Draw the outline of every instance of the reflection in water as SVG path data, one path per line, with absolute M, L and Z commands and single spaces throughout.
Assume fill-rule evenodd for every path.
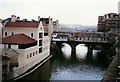
M 101 65 L 106 66 L 105 63 L 103 63 L 99 64 L 98 62 L 95 62 L 93 63 L 97 63 L 97 65 L 94 65 L 94 64 L 90 62 L 90 63 L 83 62 L 83 63 L 77 61 L 73 61 L 71 60 L 67 61 L 62 59 L 57 59 L 57 58 L 53 56 L 54 57 L 45 63 L 40 67 L 32 73 L 21 79 L 19 80 L 101 80 L 103 76 L 104 75 L 107 68 L 106 67 L 102 67 Z M 65 54 L 69 54 L 71 52 L 67 53 Z M 86 58 L 84 57 L 83 56 L 82 54 L 82 57 L 83 58 Z M 55 55 L 58 56 L 58 54 Z M 102 58 L 101 60 L 103 61 Z M 65 51 L 64 49 L 63 51 Z M 67 55 L 66 57 L 68 57 Z M 62 57 L 62 54 L 61 55 Z
M 76 56 L 78 60 L 84 60 L 86 58 L 88 49 L 85 45 L 86 44 L 80 44 L 76 46 Z M 63 56 L 67 59 L 71 59 L 71 50 L 72 52 L 71 47 L 69 44 L 63 43 L 62 44 L 62 49 L 61 49 L 63 53 Z
M 102 50 L 96 50 L 94 49 L 92 53 L 93 53 L 93 60 L 97 60 L 97 56 L 98 58 L 97 53 L 98 53 Z
M 49 80 L 50 76 L 51 69 L 50 64 L 50 60 L 49 60 L 41 66 L 36 70 L 30 74 L 20 79 L 21 80 Z
M 85 46 L 85 44 L 80 44 L 76 46 L 76 56 L 78 60 L 82 60 L 86 59 L 87 54 L 88 50 L 88 47 Z
M 72 64 L 68 63 L 70 64 L 66 63 L 60 63 L 58 64 L 59 61 L 55 61 L 58 63 L 54 63 L 53 66 L 52 74 L 50 80 L 101 80 L 104 74 L 105 74 L 105 70 L 107 69 L 98 67 L 88 64 L 80 63 L 82 64 L 75 62 L 77 63 Z
M 63 56 L 67 59 L 71 59 L 71 46 L 65 43 L 62 43 L 62 49 L 61 49 L 63 53 Z

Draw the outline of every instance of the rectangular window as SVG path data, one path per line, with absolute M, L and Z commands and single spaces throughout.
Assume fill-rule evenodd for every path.
M 32 57 L 32 53 L 30 53 L 30 57 Z
M 39 46 L 42 46 L 42 40 L 39 40 Z
M 36 53 L 37 55 L 37 50 Z
M 48 33 L 44 33 L 44 36 L 48 36 Z
M 11 45 L 9 43 L 8 46 L 9 50 L 11 47 Z
M 11 34 L 14 35 L 13 31 Z
M 81 41 L 81 36 L 80 39 Z
M 88 39 L 89 41 L 89 36 Z
M 27 53 L 27 58 L 28 60 L 29 56 Z
M 39 48 L 39 53 L 43 52 L 42 51 L 42 48 Z
M 5 32 L 5 36 L 7 36 L 7 32 Z
M 49 21 L 44 22 L 47 24 L 49 24 Z
M 31 37 L 33 37 L 33 33 L 31 33 Z
M 33 52 L 33 57 L 35 54 L 35 52 Z
M 39 33 L 39 38 L 42 38 L 42 33 Z

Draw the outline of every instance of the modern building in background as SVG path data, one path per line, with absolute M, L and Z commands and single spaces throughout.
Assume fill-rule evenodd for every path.
M 51 57 L 50 53 L 50 49 L 51 37 L 53 30 L 53 23 L 52 18 L 42 18 L 38 17 L 38 21 L 33 20 L 29 21 L 26 19 L 20 20 L 20 17 L 16 17 L 15 15 L 12 15 L 11 18 L 6 19 L 1 22 L 3 26 L 2 27 L 2 44 L 1 44 L 3 48 L 2 55 L 4 58 L 2 65 L 3 63 L 3 72 L 2 76 L 3 80 L 7 80 L 13 78 L 15 79 L 20 78 L 30 72 L 31 72 L 30 70 L 31 68 L 34 69 L 33 67 L 37 68 L 35 67 L 38 65 L 43 63 L 40 62 L 43 62 L 50 58 Z

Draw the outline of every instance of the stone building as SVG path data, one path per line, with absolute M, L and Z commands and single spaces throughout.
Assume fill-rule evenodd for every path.
M 120 29 L 119 25 L 120 23 L 120 14 L 114 13 L 110 13 L 106 14 L 104 16 L 100 16 L 98 17 L 98 21 L 97 30 L 100 32 L 118 32 Z
M 55 21 L 53 21 L 53 31 L 55 32 L 56 31 L 60 31 L 59 25 L 59 21 L 57 20 Z
M 21 77 L 25 75 L 28 70 L 32 68 L 41 62 L 43 62 L 47 59 L 51 57 L 50 52 L 50 45 L 51 37 L 53 30 L 53 22 L 51 18 L 42 18 L 38 17 L 38 21 L 33 20 L 29 21 L 26 19 L 20 20 L 19 17 L 12 15 L 11 18 L 9 18 L 5 20 L 2 21 L 2 26 L 3 24 L 2 31 L 2 44 L 0 44 L 0 47 L 1 45 L 3 49 L 2 54 L 3 55 L 9 58 L 10 66 L 14 67 L 11 69 L 12 71 L 9 75 L 11 76 L 9 77 L 16 79 Z M 16 54 L 13 54 L 14 53 Z

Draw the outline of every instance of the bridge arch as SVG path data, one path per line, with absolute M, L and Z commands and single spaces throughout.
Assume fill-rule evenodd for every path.
M 84 44 L 78 44 L 76 47 L 76 56 L 77 60 L 81 60 L 82 58 L 82 60 L 86 59 L 88 51 L 88 47 Z
M 71 59 L 71 50 L 72 52 L 71 47 L 70 45 L 66 43 L 62 43 L 61 46 L 62 44 L 61 50 L 63 54 L 63 57 L 67 59 Z
M 92 58 L 92 51 L 94 47 L 94 45 L 98 45 L 96 44 L 102 45 L 110 43 L 109 42 L 109 33 L 106 34 L 102 32 L 78 32 L 74 33 L 66 32 L 56 32 L 54 37 L 53 35 L 52 38 L 53 43 L 54 42 L 65 43 L 69 44 L 72 48 L 71 54 L 72 58 L 77 58 L 75 57 L 76 55 L 76 47 L 77 45 L 83 43 L 81 44 L 86 44 L 86 45 L 88 48 L 87 56 L 89 56 L 86 58 Z

